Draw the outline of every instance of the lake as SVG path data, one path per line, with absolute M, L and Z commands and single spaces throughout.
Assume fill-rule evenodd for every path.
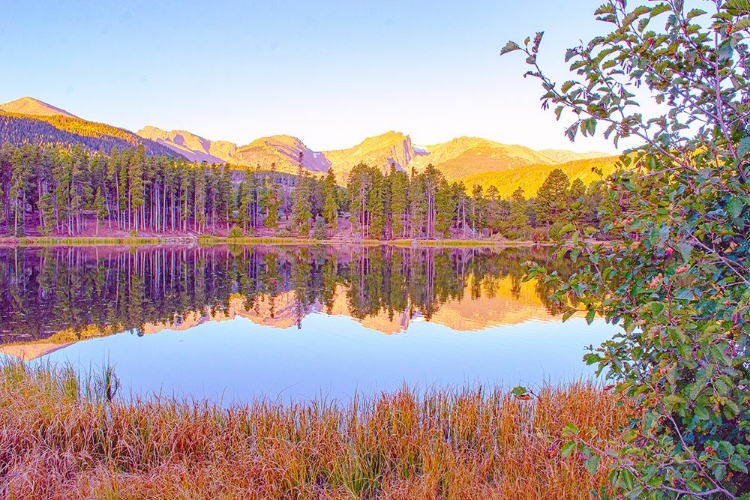
M 122 385 L 119 395 L 196 397 L 228 404 L 260 398 L 282 401 L 320 398 L 346 400 L 357 394 L 366 395 L 408 386 L 420 389 L 498 384 L 509 388 L 521 384 L 561 383 L 594 374 L 581 360 L 586 347 L 611 337 L 616 328 L 597 320 L 591 325 L 576 317 L 563 324 L 555 307 L 546 299 L 551 291 L 538 281 L 523 282 L 523 261 L 538 260 L 563 275 L 571 272 L 570 263 L 555 261 L 546 249 L 516 248 L 493 250 L 483 248 L 313 247 L 156 246 L 152 247 L 96 247 L 0 248 L 0 356 L 55 363 L 69 362 L 83 371 L 98 370 L 105 364 L 113 365 Z

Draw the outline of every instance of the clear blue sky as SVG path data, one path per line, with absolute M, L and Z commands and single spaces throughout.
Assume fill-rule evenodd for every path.
M 313 150 L 349 147 L 370 136 L 393 130 L 408 133 L 416 144 L 430 144 L 465 135 L 540 148 L 557 147 L 579 150 L 613 150 L 602 138 L 569 144 L 553 114 L 539 110 L 540 88 L 535 80 L 522 78 L 526 68 L 519 53 L 500 58 L 499 51 L 508 39 L 520 40 L 540 29 L 546 32 L 541 61 L 559 81 L 565 80 L 564 50 L 606 29 L 592 17 L 599 0 L 559 1 L 401 1 L 389 0 L 156 2 L 150 1 L 61 0 L 29 1 L 3 0 L 0 22 L 0 103 L 30 95 L 85 118 L 136 130 L 147 124 L 166 129 L 185 129 L 213 140 L 224 139 L 243 144 L 262 136 L 283 133 L 299 136 Z

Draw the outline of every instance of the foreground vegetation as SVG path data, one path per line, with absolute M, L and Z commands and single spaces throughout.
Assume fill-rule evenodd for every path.
M 405 388 L 395 394 L 356 398 L 348 404 L 320 401 L 281 405 L 266 401 L 224 409 L 204 401 L 138 400 L 127 402 L 113 396 L 118 382 L 108 369 L 101 376 L 79 379 L 73 370 L 5 363 L 0 370 L 0 494 L 5 498 L 285 498 L 584 498 L 607 482 L 606 460 L 592 473 L 586 468 L 586 457 L 574 452 L 563 458 L 559 450 L 573 422 L 591 440 L 604 448 L 618 447 L 618 432 L 631 413 L 616 396 L 591 382 L 581 382 L 561 388 L 545 387 L 530 401 L 499 390 L 433 390 L 420 394 Z
M 590 322 L 599 314 L 609 322 L 622 325 L 624 330 L 586 356 L 645 412 L 629 424 L 627 445 L 619 455 L 610 495 L 631 498 L 750 498 L 750 243 L 750 23 L 750 1 L 741 0 L 639 2 L 631 9 L 625 0 L 608 0 L 596 10 L 597 19 L 609 24 L 611 32 L 566 51 L 572 79 L 557 86 L 536 63 L 543 32 L 520 43 L 508 42 L 501 53 L 523 51 L 531 70 L 526 74 L 542 81 L 542 107 L 553 107 L 558 117 L 573 116 L 565 134 L 572 140 L 578 135 L 594 135 L 598 125 L 614 143 L 635 138 L 640 144 L 623 155 L 606 192 L 611 203 L 599 206 L 621 212 L 602 229 L 612 236 L 607 247 L 584 241 L 592 232 L 575 221 L 560 230 L 573 237 L 559 252 L 575 261 L 581 254 L 587 257 L 569 278 L 561 278 L 537 265 L 530 274 L 546 275 L 546 285 L 556 289 L 555 300 L 570 314 L 582 309 Z M 662 107 L 640 106 L 649 98 Z

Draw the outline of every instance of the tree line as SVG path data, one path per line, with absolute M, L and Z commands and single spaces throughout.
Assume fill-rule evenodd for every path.
M 356 239 L 461 238 L 556 239 L 565 223 L 573 221 L 599 229 L 603 223 L 598 214 L 602 204 L 608 202 L 602 181 L 586 186 L 579 179 L 572 182 L 562 170 L 554 170 L 531 199 L 519 188 L 507 199 L 502 198 L 495 187 L 466 186 L 461 182 L 449 182 L 439 170 L 431 165 L 422 171 L 403 172 L 392 166 L 388 172 L 361 163 L 352 170 L 345 186 L 338 186 L 333 170 L 323 177 L 315 177 L 300 167 L 298 176 L 276 172 L 275 165 L 250 167 L 191 163 L 183 158 L 150 154 L 144 146 L 120 149 L 113 147 L 108 153 L 92 152 L 80 144 L 70 148 L 26 144 L 20 147 L 6 143 L 0 149 L 0 226 L 8 236 L 98 234 L 101 228 L 132 233 L 184 233 L 238 236 L 258 234 L 323 239 L 345 233 Z

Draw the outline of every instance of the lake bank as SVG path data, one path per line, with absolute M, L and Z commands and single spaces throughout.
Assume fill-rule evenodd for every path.
M 10 450 L 1 487 L 12 497 L 173 498 L 177 497 L 252 498 L 322 497 L 329 498 L 373 497 L 394 498 L 582 498 L 608 484 L 607 458 L 602 459 L 594 475 L 586 471 L 584 456 L 561 456 L 566 424 L 581 428 L 581 438 L 589 439 L 604 449 L 620 448 L 619 430 L 632 415 L 615 394 L 591 382 L 578 382 L 559 387 L 544 386 L 529 401 L 497 388 L 466 390 L 436 389 L 421 395 L 405 389 L 393 393 L 355 399 L 347 404 L 318 400 L 282 405 L 265 399 L 225 409 L 204 400 L 143 399 L 128 403 L 105 396 L 115 390 L 114 376 L 105 370 L 101 376 L 79 378 L 72 369 L 33 368 L 23 363 L 5 363 L 0 369 L 0 415 L 6 431 L 0 436 L 0 449 Z
M 554 242 L 537 242 L 529 240 L 417 240 L 408 239 L 382 240 L 363 239 L 365 240 L 331 239 L 320 240 L 290 237 L 248 237 L 234 238 L 207 236 L 197 237 L 110 237 L 93 238 L 65 237 L 0 237 L 0 247 L 55 246 L 135 246 L 158 245 L 252 245 L 318 246 L 322 245 L 338 247 L 373 246 L 389 246 L 422 248 L 427 247 L 449 248 L 462 247 L 479 247 L 490 248 L 552 246 Z

